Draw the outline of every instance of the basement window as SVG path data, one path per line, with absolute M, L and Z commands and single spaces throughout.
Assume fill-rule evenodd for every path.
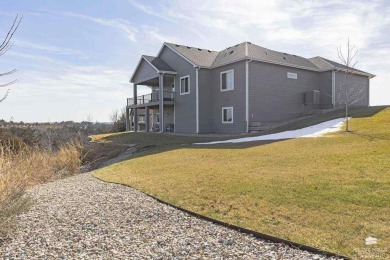
M 221 91 L 227 91 L 234 90 L 234 70 L 227 70 L 229 71 L 224 71 L 220 73 L 220 87 Z
M 181 77 L 180 80 L 180 93 L 181 95 L 185 94 L 189 94 L 190 92 L 190 77 L 189 75 L 187 76 Z
M 233 123 L 233 107 L 222 107 L 222 123 Z

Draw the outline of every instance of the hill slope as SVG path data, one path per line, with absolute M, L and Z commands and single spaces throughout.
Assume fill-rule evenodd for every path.
M 104 180 L 126 184 L 174 204 L 201 214 L 262 232 L 358 258 L 368 256 L 382 258 L 390 258 L 390 107 L 375 115 L 351 119 L 352 133 L 333 133 L 332 137 L 296 139 L 274 142 L 259 142 L 256 146 L 226 145 L 207 147 L 192 146 L 136 158 L 106 167 L 97 171 L 95 176 Z M 364 239 L 369 236 L 378 237 L 378 246 L 368 247 L 364 244 Z

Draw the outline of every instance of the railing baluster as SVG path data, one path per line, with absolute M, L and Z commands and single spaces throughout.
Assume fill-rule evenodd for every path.
M 159 89 L 158 91 L 155 91 L 150 94 L 143 95 L 132 98 L 127 98 L 127 104 L 128 106 L 146 104 L 147 103 L 154 102 L 158 102 L 160 99 Z M 163 93 L 162 98 L 167 101 L 174 101 L 175 96 L 175 92 L 173 91 L 163 91 Z M 146 99 L 146 103 L 145 102 Z

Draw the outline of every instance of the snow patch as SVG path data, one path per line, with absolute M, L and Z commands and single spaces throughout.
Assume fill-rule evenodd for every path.
M 247 137 L 243 138 L 232 139 L 223 141 L 218 141 L 202 143 L 194 143 L 198 145 L 213 144 L 236 143 L 272 140 L 277 140 L 297 138 L 307 138 L 320 137 L 328 133 L 336 132 L 340 130 L 346 118 L 339 118 L 308 127 L 300 129 L 288 131 L 272 134 L 260 136 Z
M 371 237 L 367 237 L 365 240 L 365 244 L 368 245 L 373 245 L 377 244 L 377 238 Z

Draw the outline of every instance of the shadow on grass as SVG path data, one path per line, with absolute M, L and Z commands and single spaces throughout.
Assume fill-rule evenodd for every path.
M 362 137 L 368 138 L 370 140 L 368 141 L 379 140 L 385 140 L 390 141 L 390 138 L 389 138 L 378 136 L 367 134 L 360 133 L 356 131 L 351 131 L 347 132 L 347 133 Z
M 285 141 L 290 139 L 262 141 L 256 141 L 241 143 L 229 143 L 201 145 L 196 145 L 193 143 L 198 143 L 216 141 L 221 141 L 252 136 L 258 136 L 299 129 L 342 117 L 344 116 L 344 110 L 340 109 L 328 113 L 322 114 L 307 118 L 301 120 L 272 130 L 255 133 L 236 135 L 217 135 L 213 136 L 179 135 L 155 133 L 146 133 L 142 132 L 134 133 L 122 133 L 105 137 L 102 139 L 109 145 L 117 145 L 122 146 L 125 144 L 137 144 L 127 156 L 119 156 L 116 158 L 112 158 L 104 163 L 93 168 L 98 169 L 116 163 L 132 159 L 185 148 L 190 149 L 244 149 L 266 145 L 273 143 Z M 352 108 L 350 111 L 350 116 L 357 118 L 372 117 L 389 106 L 376 106 L 365 108 Z M 381 137 L 372 136 L 355 132 L 349 133 L 374 139 L 380 139 L 389 140 Z
M 371 117 L 382 111 L 390 106 L 371 106 L 373 107 L 364 108 L 360 108 L 352 109 L 350 115 L 355 118 L 360 118 Z

